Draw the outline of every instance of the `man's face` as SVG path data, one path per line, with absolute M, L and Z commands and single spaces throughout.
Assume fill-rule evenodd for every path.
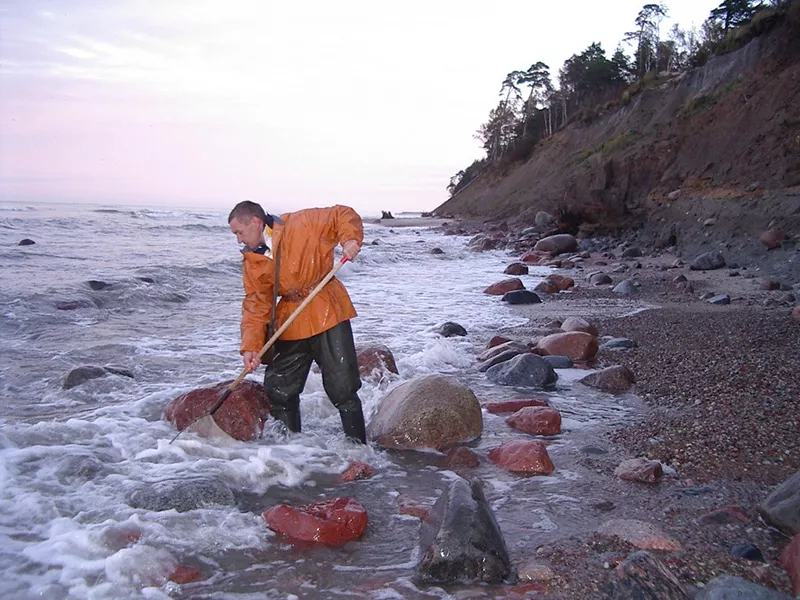
M 260 220 L 254 216 L 248 221 L 242 221 L 237 218 L 233 218 L 230 223 L 230 228 L 232 232 L 236 237 L 238 243 L 244 244 L 250 248 L 256 248 L 262 242 L 263 236 L 263 226 Z

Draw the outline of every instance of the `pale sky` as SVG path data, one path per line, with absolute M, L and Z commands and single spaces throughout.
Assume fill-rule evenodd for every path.
M 243 199 L 255 200 L 273 212 L 344 203 L 363 213 L 431 210 L 446 200 L 449 177 L 484 154 L 474 134 L 497 102 L 500 85 L 507 72 L 542 61 L 549 65 L 554 84 L 564 61 L 598 40 L 610 57 L 646 0 L 575 0 L 571 2 L 436 0 L 391 2 L 351 0 L 0 0 L 0 201 L 43 201 L 226 208 Z M 685 29 L 699 26 L 719 0 L 671 0 L 662 34 L 676 21 Z

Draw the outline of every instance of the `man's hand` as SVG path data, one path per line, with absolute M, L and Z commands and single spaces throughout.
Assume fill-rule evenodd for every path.
M 355 240 L 351 240 L 346 242 L 342 246 L 343 250 L 343 254 L 349 261 L 353 261 L 357 257 L 360 252 L 360 246 Z
M 251 351 L 247 351 L 242 355 L 243 359 L 244 367 L 251 373 L 255 371 L 260 365 L 260 359 L 258 356 L 258 352 Z

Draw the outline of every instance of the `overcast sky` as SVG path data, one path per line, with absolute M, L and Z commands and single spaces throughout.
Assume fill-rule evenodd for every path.
M 431 210 L 446 199 L 449 177 L 484 154 L 473 134 L 497 102 L 500 85 L 507 72 L 541 61 L 549 65 L 555 82 L 563 61 L 598 40 L 610 57 L 645 2 L 638 0 L 547 2 L 536 1 L 406 0 L 401 2 L 333 0 L 0 0 L 0 201 L 46 201 L 225 208 L 242 199 L 257 200 L 274 212 L 337 203 L 349 204 L 362 212 Z M 719 1 L 671 0 L 663 32 L 675 21 L 685 28 L 699 26 Z

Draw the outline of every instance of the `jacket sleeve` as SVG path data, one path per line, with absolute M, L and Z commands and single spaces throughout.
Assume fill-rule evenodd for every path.
M 363 243 L 363 224 L 361 218 L 355 210 L 349 207 L 341 205 L 337 205 L 327 209 L 328 213 L 325 225 L 327 237 L 338 240 L 339 244 L 343 244 L 350 240 L 354 240 L 361 246 Z
M 266 342 L 266 327 L 270 320 L 273 290 L 271 286 L 258 285 L 253 281 L 245 265 L 243 272 L 243 279 L 245 294 L 242 306 L 241 337 L 240 355 L 248 351 L 258 352 Z

